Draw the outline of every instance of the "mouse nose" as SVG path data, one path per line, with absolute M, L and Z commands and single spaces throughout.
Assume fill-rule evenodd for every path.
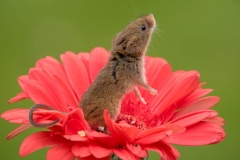
M 146 16 L 147 23 L 148 23 L 150 27 L 155 27 L 155 20 L 153 14 L 150 14 Z

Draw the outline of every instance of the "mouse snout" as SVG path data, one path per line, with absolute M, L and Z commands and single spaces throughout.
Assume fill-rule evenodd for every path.
M 155 20 L 153 14 L 150 14 L 146 16 L 147 24 L 148 22 L 149 26 L 154 28 L 155 26 Z

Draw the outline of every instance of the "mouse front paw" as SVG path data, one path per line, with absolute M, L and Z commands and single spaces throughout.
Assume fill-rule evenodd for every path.
M 150 94 L 155 95 L 159 94 L 158 93 L 158 91 L 152 88 L 150 90 Z

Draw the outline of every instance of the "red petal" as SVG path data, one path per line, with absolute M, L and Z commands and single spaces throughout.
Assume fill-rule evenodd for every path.
M 41 131 L 43 132 L 37 132 L 27 137 L 22 143 L 20 149 L 20 156 L 25 156 L 39 149 L 56 144 L 61 142 L 65 142 L 66 140 L 59 136 L 54 136 L 53 138 L 51 132 L 45 131 Z
M 54 58 L 49 56 L 45 57 L 47 58 L 43 58 L 37 61 L 36 64 L 36 68 L 43 69 L 41 70 L 46 70 L 49 74 L 50 75 L 55 76 L 53 75 L 58 75 L 58 76 L 63 78 L 67 80 L 67 76 L 66 75 L 62 64 Z
M 168 126 L 158 126 L 160 127 L 151 128 L 141 131 L 136 137 L 135 139 L 137 140 L 148 136 L 152 134 L 158 133 L 164 131 L 168 130 Z
M 147 157 L 148 156 L 148 152 L 146 150 L 142 150 L 141 146 L 137 145 L 139 146 L 135 146 L 133 145 L 128 144 L 126 145 L 129 150 L 134 154 L 139 157 Z
M 88 74 L 86 69 L 84 65 L 81 60 L 77 57 L 77 55 L 71 52 L 66 52 L 62 57 L 63 62 L 65 71 L 72 86 L 78 98 L 78 100 L 80 100 L 83 93 L 86 91 L 90 84 L 90 82 L 88 78 Z
M 158 142 L 154 144 L 149 145 L 142 147 L 146 150 L 150 150 L 155 151 L 159 153 L 161 157 L 161 160 L 177 160 L 177 156 L 178 158 L 180 154 L 179 153 L 177 150 L 168 144 L 162 141 L 161 141 L 159 142 Z
M 171 121 L 169 122 L 176 125 L 179 125 L 185 127 L 192 125 L 207 118 L 209 118 L 217 115 L 217 112 L 212 110 L 199 110 L 201 111 L 196 111 L 189 113 L 183 115 L 178 117 L 179 118 L 174 119 Z
M 78 131 L 81 131 L 86 129 L 84 128 L 83 128 L 80 121 L 76 119 L 70 119 L 72 120 L 68 120 L 65 124 L 65 129 L 64 127 L 65 131 L 65 134 L 68 135 L 74 135 L 78 133 Z
M 112 149 L 104 148 L 98 145 L 90 144 L 89 149 L 93 156 L 97 158 L 100 158 L 109 157 L 109 155 L 113 152 Z
M 183 102 L 180 103 L 178 107 L 180 108 L 184 108 L 182 109 L 186 108 L 194 103 L 200 98 L 206 95 L 211 92 L 212 92 L 212 89 L 206 89 L 198 88 L 190 94 L 185 98 Z
M 81 158 L 90 156 L 91 154 L 91 153 L 88 146 L 81 143 L 79 143 L 75 145 L 72 147 L 72 153 L 77 157 L 81 157 Z
M 148 82 L 153 88 L 158 89 L 158 88 L 163 82 L 172 72 L 171 67 L 167 62 L 167 61 L 161 58 L 152 58 L 151 60 L 147 61 L 146 66 L 146 76 L 148 80 Z M 161 77 L 161 78 L 158 77 L 162 76 Z
M 27 129 L 31 127 L 31 125 L 29 124 L 23 124 L 21 125 L 12 131 L 7 135 L 6 139 L 9 140 L 13 138 Z
M 59 104 L 60 104 L 61 110 L 62 111 L 68 112 L 69 110 L 66 101 L 65 97 L 60 88 L 54 80 L 49 76 L 47 72 L 39 69 L 31 69 L 29 74 L 29 78 L 32 79 L 34 79 L 44 84 L 52 93 L 56 98 Z M 33 77 L 35 78 L 32 78 Z
M 147 61 L 146 62 L 145 69 L 146 67 L 146 77 L 149 85 L 153 88 L 157 90 L 159 90 L 162 84 L 166 79 L 172 72 L 171 66 L 167 63 L 167 61 L 161 58 L 152 58 Z M 152 96 L 148 90 L 142 90 L 142 96 L 149 102 L 154 98 L 156 97 L 154 96 Z
M 225 137 L 225 133 L 223 129 L 219 126 L 215 124 L 206 122 L 200 122 L 196 124 L 188 127 L 187 127 L 186 131 L 180 134 L 173 135 L 166 138 L 164 141 L 175 144 L 182 145 L 196 146 L 210 144 L 214 143 L 218 143 L 222 141 Z
M 60 144 L 56 145 L 50 149 L 48 150 L 47 157 L 46 159 L 49 160 L 73 160 L 77 157 L 71 152 L 72 144 L 70 143 L 62 143 L 64 144 Z
M 139 157 L 135 156 L 132 152 L 126 149 L 122 149 L 118 148 L 119 149 L 115 149 L 113 150 L 114 152 L 120 159 L 125 160 L 139 160 Z
M 140 131 L 137 127 L 127 124 L 129 123 L 124 122 L 120 122 L 119 125 L 122 130 L 125 134 L 126 136 L 127 134 L 128 142 L 130 143 L 132 142 L 141 131 L 141 129 Z
M 70 111 L 68 118 L 64 121 L 66 121 L 65 126 L 65 134 L 72 135 L 77 134 L 78 131 L 82 131 L 83 129 L 83 131 L 87 130 L 90 131 L 91 129 L 90 127 L 84 118 L 83 113 L 83 111 L 79 108 L 76 109 L 71 112 Z
M 87 137 L 96 143 L 102 146 L 102 147 L 109 148 L 114 148 L 118 145 L 116 141 L 116 139 L 115 139 L 111 136 L 107 135 L 107 134 L 95 131 L 90 131 L 92 132 L 87 132 Z M 107 142 L 109 143 L 106 143 Z
M 178 113 L 177 114 L 175 117 L 177 117 L 186 113 L 188 113 L 194 111 L 206 109 L 208 109 L 212 107 L 218 103 L 220 99 L 219 97 L 215 96 L 210 96 L 208 97 L 207 97 L 197 100 L 195 103 L 188 107 L 184 109 L 183 109 Z
M 169 105 L 170 106 L 188 95 L 190 93 L 198 86 L 199 82 L 199 78 L 195 72 L 188 72 L 178 71 L 180 72 L 175 72 L 175 74 L 172 74 L 171 79 L 169 79 L 162 89 L 159 91 L 158 96 L 156 96 L 154 100 L 150 103 L 153 105 L 153 112 L 157 113 L 159 115 L 163 113 L 166 109 Z
M 48 73 L 49 76 L 57 82 L 59 87 L 61 88 L 63 93 L 65 96 L 67 100 L 68 105 L 71 106 L 78 106 L 78 102 L 79 103 L 73 90 L 68 79 L 62 64 L 55 59 L 49 56 L 46 57 L 46 58 L 38 60 L 36 64 L 36 67 L 44 70 Z M 77 105 L 74 104 L 75 100 Z M 73 91 L 73 95 L 72 93 Z M 65 90 L 66 89 L 68 90 Z M 72 98 L 69 98 L 70 97 Z
M 169 127 L 167 128 L 172 131 L 172 134 L 178 134 L 183 132 L 187 129 L 186 128 L 178 125 L 170 124 L 165 125 Z
M 222 117 L 216 116 L 212 117 L 211 117 L 204 120 L 206 122 L 214 123 L 215 124 L 221 126 L 221 127 L 225 125 L 225 121 Z
M 35 80 L 30 80 L 25 83 L 25 87 L 28 95 L 30 99 L 36 103 L 36 104 L 41 103 L 39 104 L 44 104 L 48 106 L 52 107 L 56 109 L 61 110 L 60 104 L 59 104 L 57 99 L 54 94 L 53 94 L 49 88 L 48 88 L 43 84 L 42 83 Z
M 135 141 L 136 143 L 141 145 L 142 144 L 150 144 L 155 143 L 161 140 L 162 140 L 167 136 L 172 134 L 172 131 L 170 130 L 166 131 L 162 131 L 154 134 L 151 134 L 147 136 Z
M 91 155 L 91 156 L 86 157 L 82 158 L 79 157 L 78 160 L 110 160 L 110 156 L 102 158 L 95 158 L 95 157 Z
M 22 89 L 23 90 L 25 91 L 25 86 L 24 88 L 25 82 L 29 80 L 29 76 L 27 75 L 23 75 L 18 77 L 18 82 L 20 86 Z
M 7 102 L 9 103 L 13 103 L 24 99 L 28 98 L 27 94 L 24 92 L 20 92 L 18 95 L 12 98 Z
M 54 76 L 54 78 L 56 82 L 61 88 L 61 89 L 67 100 L 68 106 L 73 109 L 78 107 L 79 103 L 78 99 L 71 87 L 68 83 L 67 80 L 64 79 L 58 76 Z
M 81 52 L 77 55 L 80 60 L 81 60 L 85 67 L 88 73 L 89 73 L 89 60 L 90 54 L 86 52 Z M 90 78 L 90 74 L 89 77 L 89 81 L 91 82 Z
M 93 49 L 90 54 L 89 61 L 89 69 L 91 80 L 91 81 L 95 81 L 94 80 L 102 68 L 106 65 L 108 61 L 108 57 L 110 56 L 110 53 L 105 50 L 105 49 L 101 47 L 97 47 Z
M 104 119 L 106 123 L 108 130 L 111 136 L 115 139 L 117 140 L 115 141 L 120 141 L 118 142 L 124 145 L 126 143 L 127 139 L 128 136 L 124 133 L 126 132 L 123 132 L 121 128 L 111 119 L 109 114 L 107 110 L 105 108 L 104 113 Z
M 9 110 L 5 112 L 4 111 L 1 115 L 1 119 L 2 118 L 12 123 L 16 123 L 21 124 L 30 122 L 28 121 L 28 117 L 29 109 L 24 109 L 19 108 L 15 109 Z
M 53 78 L 55 76 L 56 76 L 60 77 L 66 81 L 69 86 L 70 86 L 70 83 L 65 72 L 63 65 L 58 61 L 55 58 L 48 56 L 45 58 L 43 58 L 37 61 L 36 65 L 36 69 L 37 68 L 47 71 L 48 74 Z

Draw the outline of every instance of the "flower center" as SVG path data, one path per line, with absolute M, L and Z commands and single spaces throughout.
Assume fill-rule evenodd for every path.
M 146 128 L 146 124 L 142 121 L 138 120 L 136 117 L 129 115 L 120 114 L 117 119 L 116 122 L 119 123 L 120 121 L 124 121 L 131 125 L 132 125 L 138 128 L 138 129 L 145 130 Z

